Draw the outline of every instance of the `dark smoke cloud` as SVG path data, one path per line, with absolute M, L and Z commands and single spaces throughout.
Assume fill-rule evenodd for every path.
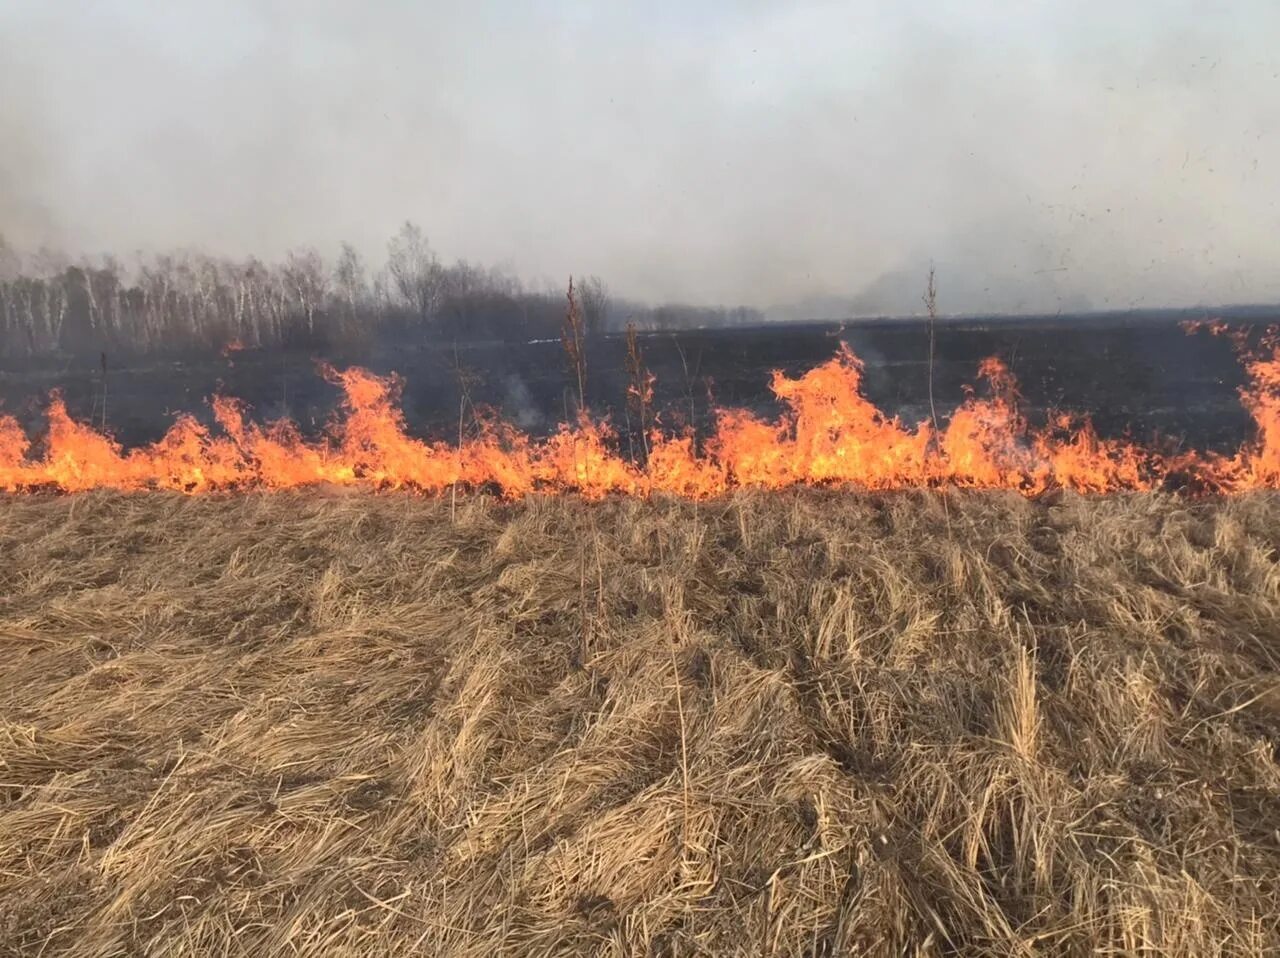
M 560 284 L 568 271 L 599 273 L 628 296 L 869 312 L 918 310 L 924 271 L 936 260 L 944 308 L 952 312 L 1280 300 L 1280 5 L 1271 0 L 1097 2 L 732 3 L 362 4 L 228 0 L 219 4 L 10 0 L 0 11 L 0 231 L 15 245 L 117 253 L 192 245 L 219 253 L 275 255 L 303 243 L 331 252 L 346 238 L 375 257 L 403 218 L 419 220 L 443 255 L 511 265 L 524 276 Z

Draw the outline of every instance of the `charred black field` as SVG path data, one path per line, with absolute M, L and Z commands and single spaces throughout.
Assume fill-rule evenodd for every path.
M 1188 446 L 1211 451 L 1233 451 L 1253 428 L 1236 392 L 1245 376 L 1227 339 L 1188 334 L 1182 324 L 1212 316 L 1260 328 L 1280 320 L 1280 308 L 1218 310 L 1178 310 L 1066 316 L 939 319 L 936 329 L 936 358 L 930 368 L 928 326 L 920 319 L 866 320 L 641 333 L 644 364 L 656 375 L 655 406 L 667 427 L 707 426 L 715 405 L 771 412 L 776 409 L 768 388 L 771 369 L 796 375 L 830 358 L 843 341 L 865 362 L 865 393 L 881 410 L 910 424 L 928 419 L 930 376 L 938 414 L 944 417 L 963 400 L 983 358 L 999 356 L 1017 376 L 1030 417 L 1042 419 L 1052 409 L 1087 413 L 1102 436 L 1126 436 L 1164 448 Z M 0 408 L 37 431 L 49 389 L 61 388 L 72 416 L 97 424 L 104 423 L 127 446 L 157 440 L 180 411 L 208 417 L 207 398 L 219 391 L 244 400 L 263 418 L 292 418 L 308 434 L 319 432 L 331 414 L 339 392 L 321 376 L 318 363 L 365 366 L 375 373 L 397 373 L 403 380 L 402 404 L 409 432 L 426 438 L 456 439 L 460 406 L 489 406 L 529 433 L 546 433 L 573 416 L 575 397 L 562 343 L 551 337 L 529 341 L 448 341 L 426 334 L 384 336 L 360 348 L 274 348 L 137 360 L 111 354 L 13 362 L 0 371 Z M 593 413 L 608 415 L 625 445 L 636 426 L 626 421 L 627 347 L 621 333 L 590 337 L 586 354 L 586 399 Z

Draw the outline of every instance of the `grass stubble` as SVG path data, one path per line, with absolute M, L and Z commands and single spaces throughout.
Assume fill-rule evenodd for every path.
M 1156 494 L 1027 499 L 998 493 L 806 491 L 738 495 L 713 503 L 533 497 L 521 503 L 321 492 L 198 497 L 158 494 L 11 497 L 0 502 L 0 947 L 13 954 L 730 954 L 1261 954 L 1280 946 L 1280 495 L 1194 501 Z

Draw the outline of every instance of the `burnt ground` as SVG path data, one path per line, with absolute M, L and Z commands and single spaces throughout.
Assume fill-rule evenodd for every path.
M 1180 324 L 1204 311 L 938 321 L 933 388 L 939 415 L 944 418 L 963 398 L 983 357 L 1000 355 L 1017 375 L 1033 422 L 1053 408 L 1089 413 L 1102 435 L 1130 435 L 1143 442 L 1182 443 L 1204 449 L 1230 450 L 1250 435 L 1251 421 L 1238 402 L 1237 389 L 1245 380 L 1229 340 L 1204 334 L 1188 335 Z M 209 418 L 207 398 L 219 390 L 247 401 L 259 419 L 294 418 L 308 434 L 319 431 L 329 418 L 339 392 L 319 375 L 318 360 L 400 374 L 404 381 L 402 402 L 410 432 L 433 439 L 457 436 L 461 370 L 473 403 L 492 406 L 533 434 L 553 430 L 573 405 L 561 343 L 553 340 L 519 344 L 386 341 L 340 353 L 245 351 L 229 356 L 124 362 L 108 356 L 106 423 L 113 434 L 128 446 L 157 439 L 179 411 Z M 776 412 L 768 386 L 770 369 L 799 373 L 831 357 L 843 339 L 866 362 L 865 392 L 882 410 L 913 423 L 928 417 L 928 332 L 922 320 L 867 320 L 646 334 L 641 335 L 645 363 L 657 377 L 656 404 L 671 427 L 693 420 L 704 429 L 713 404 Z M 16 415 L 35 436 L 42 429 L 42 411 L 49 389 L 61 387 L 73 417 L 101 421 L 102 372 L 96 357 L 0 370 L 0 412 Z M 609 413 L 625 435 L 626 347 L 623 336 L 600 336 L 591 342 L 588 353 L 588 402 L 594 411 Z M 1228 312 L 1229 321 L 1261 327 L 1280 319 L 1280 309 Z

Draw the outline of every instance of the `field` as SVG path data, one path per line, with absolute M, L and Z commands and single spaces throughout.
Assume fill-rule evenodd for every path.
M 771 954 L 1116 953 L 1253 955 L 1280 948 L 1280 495 L 1193 500 L 1158 494 L 1082 497 L 924 491 L 866 495 L 812 488 L 710 501 L 530 497 L 520 502 L 322 492 L 193 497 L 165 494 L 6 497 L 0 509 L 0 949 L 13 954 Z
M 965 399 L 965 387 L 977 385 L 979 364 L 990 355 L 1000 357 L 1018 379 L 1028 413 L 1039 423 L 1051 408 L 1088 413 L 1102 436 L 1130 435 L 1142 443 L 1178 442 L 1194 448 L 1233 452 L 1254 428 L 1236 393 L 1246 379 L 1239 358 L 1227 338 L 1187 334 L 1181 323 L 1207 315 L 1201 311 L 939 320 L 935 363 L 930 368 L 927 327 L 920 319 L 866 320 L 641 334 L 644 364 L 656 377 L 654 406 L 669 429 L 691 421 L 703 431 L 710 425 L 712 406 L 742 408 L 771 417 L 779 410 L 769 388 L 772 369 L 795 376 L 830 359 L 843 340 L 865 361 L 865 394 L 880 409 L 910 425 L 929 419 L 931 376 L 938 414 L 945 418 Z M 108 355 L 105 388 L 97 356 L 0 370 L 0 414 L 14 415 L 36 436 L 49 390 L 60 388 L 73 418 L 106 426 L 127 447 L 158 440 L 178 412 L 191 412 L 211 422 L 206 399 L 219 392 L 247 401 L 257 419 L 292 418 L 306 434 L 316 434 L 330 418 L 340 393 L 317 371 L 317 359 L 341 368 L 357 365 L 379 374 L 396 372 L 404 379 L 401 406 L 412 435 L 456 441 L 463 380 L 468 404 L 493 407 L 507 420 L 534 434 L 547 434 L 570 415 L 572 377 L 558 338 L 522 343 L 448 341 L 421 336 L 378 341 L 361 350 L 246 350 L 220 356 L 202 353 L 165 362 Z M 626 447 L 639 443 L 625 409 L 629 379 L 624 336 L 594 336 L 587 341 L 586 399 L 594 414 L 609 414 Z M 1280 323 L 1280 310 L 1222 311 L 1233 324 L 1262 328 Z

